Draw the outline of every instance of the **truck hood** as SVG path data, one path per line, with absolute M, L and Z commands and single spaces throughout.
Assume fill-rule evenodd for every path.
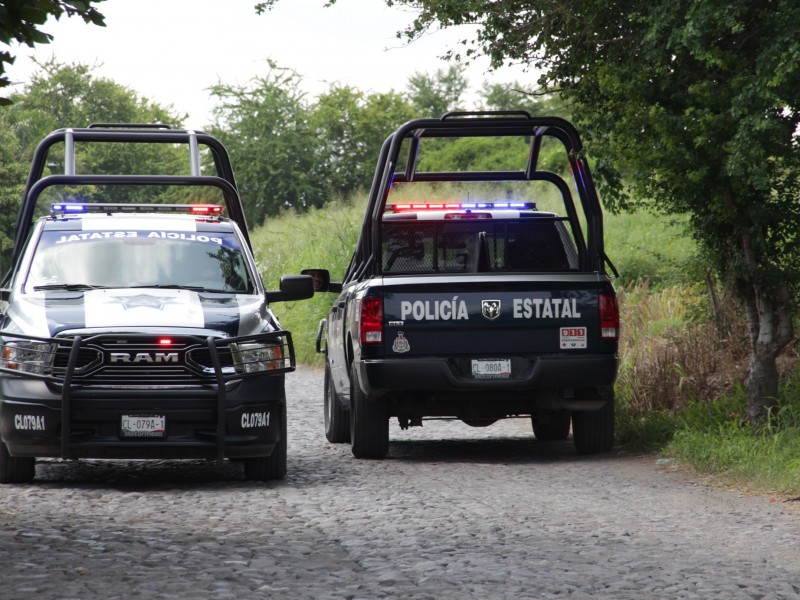
M 187 328 L 212 331 L 215 335 L 232 337 L 260 333 L 269 325 L 269 314 L 264 296 L 197 292 L 188 290 L 147 288 L 127 289 L 122 288 L 75 292 L 53 291 L 31 294 L 17 294 L 12 298 L 1 329 L 34 336 L 53 337 L 68 330 L 103 329 L 136 329 L 152 327 Z

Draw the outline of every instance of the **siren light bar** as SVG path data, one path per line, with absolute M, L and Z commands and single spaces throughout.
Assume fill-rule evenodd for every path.
M 148 213 L 159 212 L 184 213 L 213 216 L 221 216 L 223 209 L 222 205 L 208 204 L 128 204 L 106 203 L 51 203 L 51 216 L 70 214 L 103 213 L 131 213 L 144 212 Z
M 537 205 L 533 202 L 469 202 L 465 203 L 403 203 L 390 205 L 391 210 L 395 213 L 407 211 L 446 210 L 465 210 L 506 209 L 535 210 Z

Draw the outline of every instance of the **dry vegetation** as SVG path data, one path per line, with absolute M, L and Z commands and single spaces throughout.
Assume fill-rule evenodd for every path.
M 624 420 L 632 442 L 654 449 L 670 438 L 681 417 L 685 418 L 690 407 L 695 410 L 704 405 L 713 412 L 711 405 L 740 391 L 747 374 L 749 355 L 749 340 L 743 315 L 734 298 L 706 284 L 680 285 L 651 290 L 646 282 L 640 281 L 618 290 L 621 312 L 620 369 L 616 388 L 619 401 L 624 408 Z M 787 397 L 781 399 L 780 405 L 796 404 L 791 382 L 797 375 L 800 362 L 800 348 L 795 340 L 784 352 L 777 363 Z M 741 424 L 746 420 L 742 406 L 728 416 Z M 635 428 L 642 424 L 642 429 L 631 433 L 630 428 Z
M 621 367 L 617 387 L 632 418 L 643 417 L 654 411 L 667 411 L 672 415 L 693 401 L 711 400 L 733 389 L 745 376 L 748 347 L 746 327 L 732 297 L 723 297 L 717 304 L 720 309 L 714 317 L 707 289 L 676 286 L 651 291 L 645 282 L 638 282 L 618 291 L 623 325 L 620 347 Z

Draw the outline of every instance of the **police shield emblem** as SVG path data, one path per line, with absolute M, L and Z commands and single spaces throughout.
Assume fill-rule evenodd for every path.
M 486 319 L 493 320 L 500 316 L 501 308 L 501 300 L 481 300 L 481 313 Z

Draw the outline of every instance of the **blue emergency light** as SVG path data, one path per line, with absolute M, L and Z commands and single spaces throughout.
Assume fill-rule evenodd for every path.
M 136 204 L 114 203 L 51 203 L 51 216 L 75 214 L 98 213 L 152 213 L 159 212 L 184 213 L 208 216 L 222 216 L 223 206 L 214 204 Z
M 502 209 L 535 210 L 537 205 L 533 202 L 471 202 L 467 203 L 403 203 L 390 205 L 389 208 L 396 213 L 407 211 L 450 210 L 467 210 Z

